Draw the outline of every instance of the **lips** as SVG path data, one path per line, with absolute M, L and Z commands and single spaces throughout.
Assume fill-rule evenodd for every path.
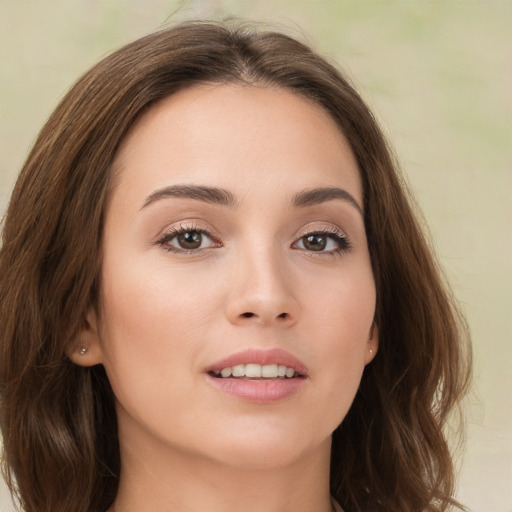
M 293 369 L 295 373 L 303 377 L 307 376 L 309 371 L 305 364 L 287 351 L 280 349 L 261 350 L 255 349 L 252 349 L 234 354 L 226 358 L 221 360 L 206 368 L 206 372 L 214 374 L 220 374 L 223 369 L 236 367 L 242 365 L 248 366 L 253 365 L 258 365 L 262 367 L 275 365 Z
M 219 391 L 246 401 L 263 404 L 284 400 L 299 392 L 307 380 L 309 371 L 305 364 L 288 352 L 281 349 L 262 350 L 252 349 L 234 354 L 213 364 L 206 368 L 207 380 Z

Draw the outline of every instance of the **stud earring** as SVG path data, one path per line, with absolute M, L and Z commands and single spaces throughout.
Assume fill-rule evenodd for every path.
M 370 356 L 371 355 L 373 355 L 373 349 L 369 349 Z
M 80 355 L 85 355 L 88 349 L 86 348 L 88 347 L 81 347 L 79 351 Z

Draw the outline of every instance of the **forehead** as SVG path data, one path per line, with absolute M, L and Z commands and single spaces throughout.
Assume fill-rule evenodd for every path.
M 264 86 L 215 84 L 195 86 L 168 97 L 153 106 L 137 121 L 123 141 L 114 162 L 117 188 L 148 195 L 152 189 L 175 183 L 198 183 L 229 188 L 243 195 L 259 189 L 265 189 L 265 185 L 301 188 L 320 186 L 342 186 L 362 203 L 362 192 L 358 168 L 350 146 L 332 117 L 314 102 L 287 90 Z

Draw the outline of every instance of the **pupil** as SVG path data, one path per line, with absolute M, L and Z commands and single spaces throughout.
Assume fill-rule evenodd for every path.
M 196 231 L 187 231 L 189 232 L 180 233 L 178 236 L 178 242 L 181 247 L 187 249 L 195 249 L 199 248 L 202 242 L 202 236 L 200 232 Z
M 327 241 L 325 236 L 319 235 L 308 235 L 304 241 L 304 246 L 308 249 L 315 251 L 320 251 L 325 249 Z

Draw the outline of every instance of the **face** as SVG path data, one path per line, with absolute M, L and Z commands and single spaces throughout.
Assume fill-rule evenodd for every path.
M 116 180 L 106 214 L 100 312 L 89 312 L 87 329 L 81 334 L 89 352 L 74 359 L 85 365 L 103 363 L 116 396 L 121 442 L 162 453 L 174 452 L 230 465 L 259 466 L 288 464 L 330 446 L 330 435 L 344 418 L 354 398 L 364 368 L 377 350 L 377 332 L 372 328 L 375 305 L 375 291 L 362 214 L 362 188 L 354 155 L 333 120 L 318 106 L 290 92 L 274 88 L 228 85 L 201 86 L 185 90 L 157 104 L 138 121 L 122 144 L 115 161 Z

